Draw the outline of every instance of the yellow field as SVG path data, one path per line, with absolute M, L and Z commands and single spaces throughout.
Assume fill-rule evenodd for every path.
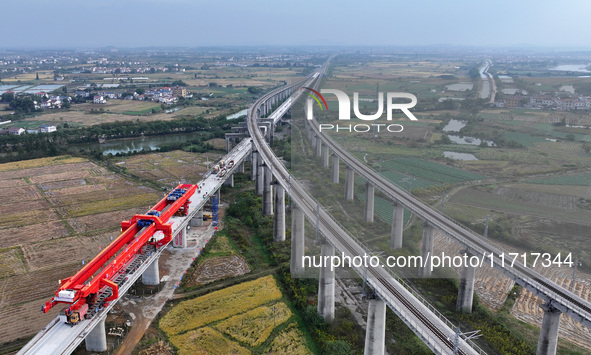
M 52 157 L 20 161 L 0 164 L 0 172 L 15 170 L 32 168 L 48 166 L 60 165 L 74 163 L 86 162 L 87 160 L 79 157 L 61 156 L 57 157 Z
M 305 355 L 312 354 L 307 348 L 304 344 L 305 340 L 300 330 L 298 330 L 294 323 L 288 327 L 275 338 L 272 342 L 267 352 L 266 353 L 278 355 Z
M 270 275 L 259 279 L 229 287 L 225 289 L 208 294 L 195 299 L 183 302 L 176 306 L 163 317 L 160 322 L 161 329 L 169 335 L 176 335 L 237 314 L 280 298 L 282 293 L 278 288 L 273 277 Z
M 284 302 L 278 302 L 276 303 L 256 308 L 245 313 L 232 317 L 216 325 L 215 328 L 220 331 L 231 336 L 236 339 L 252 346 L 257 346 L 263 343 L 269 336 L 275 327 L 288 320 L 293 315 Z
M 226 339 L 224 336 L 215 330 L 209 327 L 206 327 L 188 332 L 184 334 L 170 337 L 171 343 L 179 349 L 178 353 L 179 355 L 216 354 L 234 354 L 238 355 L 243 354 L 250 354 L 251 352 L 236 343 Z
M 75 217 L 93 214 L 96 214 L 118 210 L 127 209 L 137 206 L 155 204 L 153 203 L 159 200 L 159 196 L 154 193 L 147 193 L 143 194 L 139 194 L 131 196 L 125 196 L 118 198 L 113 198 L 106 200 L 86 203 L 74 206 L 70 206 L 68 210 L 68 217 Z

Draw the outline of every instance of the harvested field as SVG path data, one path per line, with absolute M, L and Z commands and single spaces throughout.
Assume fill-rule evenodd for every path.
M 22 254 L 20 248 L 16 247 L 4 249 L 0 251 L 0 279 L 15 275 L 20 274 L 26 273 L 26 267 L 22 259 Z
M 147 212 L 145 207 L 136 207 L 129 209 L 121 210 L 72 218 L 67 220 L 68 224 L 73 228 L 75 233 L 86 233 L 95 230 L 99 230 L 105 228 L 112 229 L 116 235 L 122 221 L 130 219 L 133 215 Z
M 0 230 L 0 249 L 17 245 L 22 245 L 50 239 L 52 238 L 60 238 L 69 234 L 69 231 L 61 221 L 57 220 L 54 221 L 29 225 L 18 227 L 13 227 L 6 229 Z
M 64 156 L 58 157 L 52 157 L 36 159 L 13 162 L 8 163 L 0 164 L 0 172 L 18 170 L 28 169 L 42 167 L 60 165 L 70 164 L 75 163 L 83 163 L 88 161 L 83 158 Z
M 119 159 L 117 165 L 125 167 L 131 173 L 144 179 L 155 180 L 165 184 L 176 185 L 180 181 L 185 181 L 189 183 L 195 183 L 201 180 L 203 174 L 207 171 L 206 164 L 207 160 L 205 154 L 198 154 L 182 151 L 173 151 L 171 152 L 155 153 L 143 155 L 137 155 L 132 157 Z M 214 161 L 209 156 L 209 162 Z M 222 155 L 218 155 L 218 159 Z
M 194 282 L 194 285 L 202 285 L 230 277 L 240 276 L 251 271 L 243 256 L 235 255 L 231 256 L 221 256 L 208 259 L 201 263 L 197 268 L 192 278 Z M 193 281 L 188 285 L 193 286 Z
M 68 163 L 63 165 L 51 165 L 40 167 L 35 167 L 27 168 L 20 170 L 13 170 L 0 172 L 0 180 L 5 180 L 19 178 L 40 176 L 41 175 L 48 175 L 72 172 L 73 171 L 80 171 L 92 169 L 95 165 L 87 161 L 83 162 Z M 66 162 L 70 160 L 65 159 Z M 0 164 L 1 166 L 5 164 Z
M 80 269 L 83 260 L 88 261 L 111 242 L 111 235 L 117 236 L 121 220 L 128 219 L 136 214 L 144 211 L 159 200 L 159 195 L 149 188 L 140 187 L 86 160 L 67 156 L 31 160 L 0 165 L 0 335 L 3 343 L 33 335 L 49 322 L 62 308 L 58 306 L 47 315 L 39 311 L 41 303 L 49 300 L 58 287 L 58 280 L 71 276 Z
M 53 174 L 49 174 L 37 176 L 30 178 L 30 181 L 35 184 L 43 184 L 49 182 L 65 180 L 83 179 L 90 176 L 90 172 L 82 170 L 84 171 L 70 171 L 61 173 Z

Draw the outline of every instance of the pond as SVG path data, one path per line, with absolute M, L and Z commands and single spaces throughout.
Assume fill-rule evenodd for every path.
M 478 160 L 478 159 L 474 154 L 468 153 L 463 153 L 448 151 L 443 151 L 444 156 L 451 159 L 455 160 L 470 161 Z
M 124 139 L 112 140 L 108 140 L 104 143 L 100 144 L 98 142 L 73 145 L 69 146 L 69 150 L 76 151 L 84 150 L 91 151 L 99 151 L 103 153 L 103 155 L 122 153 L 127 153 L 135 150 L 140 152 L 142 149 L 149 150 L 155 150 L 163 146 L 183 143 L 191 140 L 196 137 L 196 133 L 185 133 L 183 134 L 178 134 L 154 136 L 143 137 Z
M 449 139 L 454 143 L 466 145 L 475 145 L 477 146 L 481 144 L 483 140 L 474 137 L 470 137 L 464 136 L 463 137 L 456 135 L 448 135 Z M 484 140 L 488 145 L 489 147 L 492 146 L 496 146 L 496 144 L 492 141 L 490 141 Z
M 463 128 L 466 126 L 467 122 L 465 121 L 458 120 L 454 119 L 451 119 L 448 123 L 442 130 L 445 132 L 458 132 Z

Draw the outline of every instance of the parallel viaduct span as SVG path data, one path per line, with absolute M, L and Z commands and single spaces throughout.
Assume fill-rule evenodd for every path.
M 319 207 L 317 202 L 296 179 L 292 178 L 280 160 L 275 156 L 268 143 L 270 137 L 265 125 L 261 124 L 259 115 L 265 112 L 271 98 L 301 86 L 311 86 L 320 75 L 316 74 L 302 82 L 275 90 L 257 100 L 248 112 L 247 123 L 253 142 L 253 176 L 257 181 L 257 192 L 263 195 L 263 214 L 275 216 L 275 241 L 285 241 L 285 190 L 289 193 L 292 203 L 292 228 L 291 271 L 296 274 L 303 272 L 304 240 L 304 216 L 314 223 L 318 220 L 318 229 L 325 238 L 322 248 L 322 256 L 332 256 L 337 250 L 350 257 L 361 256 L 369 252 L 335 220 L 330 215 L 324 208 Z M 376 298 L 370 299 L 365 349 L 365 354 L 384 354 L 385 326 L 385 308 L 387 304 L 436 354 L 452 354 L 456 343 L 453 325 L 409 288 L 399 278 L 382 268 L 367 268 L 359 267 L 354 270 L 367 280 L 368 284 L 375 290 Z M 327 320 L 334 319 L 335 273 L 328 267 L 321 267 L 320 274 L 318 311 Z M 457 341 L 458 354 L 484 354 L 475 344 L 466 341 L 460 337 Z M 292 96 L 293 101 L 297 100 L 299 92 Z M 275 189 L 275 200 L 271 200 Z
M 136 215 L 129 221 L 122 221 L 123 233 L 72 277 L 61 281 L 61 285 L 54 298 L 41 307 L 45 312 L 59 304 L 67 306 L 71 313 L 82 315 L 79 320 L 68 317 L 68 313 L 62 312 L 56 317 L 17 353 L 42 355 L 71 354 L 85 339 L 87 351 L 103 352 L 107 350 L 105 322 L 108 313 L 118 301 L 141 276 L 143 284 L 158 285 L 160 281 L 158 260 L 163 250 L 171 243 L 173 247 L 182 248 L 187 247 L 187 229 L 191 226 L 201 226 L 203 222 L 203 208 L 213 195 L 217 195 L 219 201 L 219 189 L 223 184 L 232 185 L 234 172 L 244 172 L 244 161 L 251 156 L 251 138 L 243 140 L 223 158 L 227 164 L 223 174 L 212 172 L 196 185 L 182 184 L 174 190 L 183 189 L 184 193 L 178 191 L 170 194 L 157 204 L 145 215 Z M 87 307 L 87 317 L 83 314 Z M 70 326 L 66 321 L 76 324 Z
M 513 267 L 501 263 L 499 256 L 503 251 L 490 245 L 484 238 L 459 225 L 440 213 L 434 210 L 395 185 L 350 154 L 325 133 L 319 131 L 318 122 L 310 115 L 313 119 L 307 121 L 308 137 L 318 157 L 321 157 L 323 167 L 329 168 L 329 157 L 332 156 L 332 182 L 339 183 L 339 162 L 343 161 L 346 165 L 345 199 L 353 200 L 354 178 L 357 173 L 366 180 L 366 194 L 364 216 L 365 222 L 373 222 L 374 214 L 374 195 L 376 187 L 393 201 L 394 209 L 390 243 L 390 247 L 394 249 L 402 247 L 403 224 L 403 212 L 405 208 L 424 221 L 421 256 L 426 257 L 433 254 L 433 232 L 435 227 L 465 246 L 467 254 L 481 257 L 493 254 L 494 267 L 513 280 L 545 301 L 542 307 L 544 314 L 541 333 L 538 342 L 537 354 L 556 354 L 560 316 L 563 312 L 587 327 L 591 327 L 591 304 L 585 300 L 518 262 L 514 263 Z M 457 307 L 457 311 L 472 312 L 475 267 L 465 267 L 462 272 Z M 422 277 L 431 276 L 431 265 L 427 262 L 424 267 L 418 271 Z M 307 106 L 307 110 L 311 110 L 311 101 Z M 486 259 L 490 266 L 490 259 Z

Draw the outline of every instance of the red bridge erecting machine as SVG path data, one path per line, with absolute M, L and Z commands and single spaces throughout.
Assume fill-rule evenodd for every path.
M 168 223 L 170 218 L 175 215 L 187 215 L 191 198 L 198 189 L 198 185 L 180 184 L 148 212 L 144 215 L 136 215 L 129 221 L 121 222 L 122 234 L 73 276 L 61 281 L 59 288 L 50 302 L 46 302 L 42 307 L 42 311 L 46 313 L 58 303 L 71 304 L 65 311 L 65 315 L 72 314 L 81 309 L 85 309 L 84 305 L 89 304 L 96 307 L 97 297 L 109 288 L 111 292 L 106 298 L 100 299 L 101 305 L 119 297 L 117 277 L 123 274 L 126 268 L 146 245 L 158 248 L 166 245 L 172 240 L 172 225 Z M 159 239 L 154 236 L 159 230 L 164 235 Z M 87 318 L 95 314 L 83 312 Z

